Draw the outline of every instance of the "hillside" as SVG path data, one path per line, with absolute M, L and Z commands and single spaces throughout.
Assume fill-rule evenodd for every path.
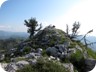
M 13 38 L 27 38 L 28 37 L 28 33 L 24 32 L 12 32 L 4 31 L 0 31 L 0 39 L 4 39 Z
M 2 63 L 3 68 L 7 71 L 10 72 L 12 71 L 17 72 L 50 72 L 48 71 L 53 72 L 87 72 L 93 69 L 95 65 L 96 61 L 96 52 L 92 51 L 90 48 L 86 48 L 80 41 L 76 41 L 71 39 L 67 36 L 65 32 L 59 29 L 56 29 L 55 26 L 47 26 L 47 27 L 42 30 L 41 30 L 31 39 L 26 39 L 26 41 L 21 42 L 16 49 L 12 49 L 6 52 L 7 53 L 2 53 L 0 58 Z M 4 56 L 5 54 L 5 58 Z M 8 63 L 5 63 L 6 62 Z

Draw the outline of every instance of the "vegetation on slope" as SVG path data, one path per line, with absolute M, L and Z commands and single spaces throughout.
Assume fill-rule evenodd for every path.
M 24 69 L 18 70 L 16 71 L 19 72 L 70 72 L 68 70 L 64 68 L 65 67 L 61 65 L 52 61 L 45 60 L 41 58 L 40 60 L 39 58 L 36 64 L 37 65 L 28 65 L 23 68 Z
M 84 59 L 85 59 L 84 55 L 84 51 L 87 51 L 88 53 L 88 57 L 91 58 L 96 59 L 96 52 L 95 52 L 89 48 L 87 47 L 79 41 L 74 40 L 74 37 L 75 39 L 77 35 L 78 36 L 77 32 L 80 26 L 80 24 L 75 22 L 73 25 L 72 31 L 72 35 L 71 33 L 70 35 L 67 28 L 67 33 L 59 29 L 56 29 L 55 26 L 50 26 L 50 25 L 45 28 L 42 31 L 41 28 L 42 28 L 40 24 L 40 26 L 38 29 L 38 22 L 33 18 L 32 20 L 32 17 L 29 21 L 25 20 L 25 24 L 28 28 L 28 33 L 30 33 L 30 37 L 23 42 L 24 43 L 18 44 L 23 41 L 19 41 L 18 43 L 18 40 L 14 41 L 15 40 L 6 41 L 5 43 L 5 40 L 3 46 L 7 42 L 8 45 L 1 48 L 6 48 L 8 47 L 7 51 L 9 49 L 11 48 L 9 47 L 13 48 L 15 47 L 16 49 L 15 53 L 14 51 L 14 56 L 11 56 L 11 53 L 6 53 L 4 61 L 5 60 L 6 62 L 10 62 L 11 58 L 13 58 L 19 56 L 23 56 L 29 53 L 30 53 L 32 48 L 34 49 L 41 48 L 43 49 L 42 56 L 44 57 L 48 57 L 48 55 L 46 53 L 46 48 L 50 47 L 54 47 L 56 45 L 60 44 L 64 44 L 64 42 L 69 42 L 70 44 L 67 49 L 68 51 L 68 49 L 72 49 L 76 50 L 76 52 L 71 54 L 69 57 L 65 57 L 65 59 L 61 62 L 60 60 L 61 64 L 62 62 L 65 63 L 72 63 L 74 66 L 75 70 L 79 71 L 79 72 L 83 71 L 84 67 Z M 28 65 L 23 68 L 24 69 L 17 70 L 17 72 L 68 72 L 68 70 L 66 69 L 61 65 L 57 63 L 55 63 L 52 61 L 46 61 L 43 59 L 39 59 L 35 65 Z M 18 58 L 17 61 L 22 60 L 26 60 L 26 58 Z M 78 49 L 76 49 L 77 44 L 82 50 L 82 51 Z M 3 44 L 0 44 L 1 47 L 2 45 Z M 1 42 L 3 43 L 2 40 Z M 20 46 L 17 45 L 19 44 Z

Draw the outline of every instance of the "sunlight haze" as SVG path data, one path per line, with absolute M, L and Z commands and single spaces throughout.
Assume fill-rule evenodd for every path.
M 28 1 L 20 0 L 11 0 L 7 1 L 7 2 L 3 4 L 2 8 L 0 10 L 0 30 L 5 30 L 14 31 L 18 32 L 18 31 L 22 32 L 26 32 L 27 28 L 24 25 L 24 20 L 27 19 L 31 18 L 32 17 L 36 17 L 36 18 L 38 22 L 43 24 L 44 27 L 51 24 L 56 26 L 58 28 L 65 30 L 66 28 L 66 24 L 68 24 L 71 30 L 72 26 L 72 25 L 75 21 L 79 21 L 81 25 L 80 30 L 79 29 L 80 33 L 80 34 L 84 34 L 88 31 L 92 29 L 93 29 L 93 33 L 89 34 L 92 35 L 96 36 L 96 32 L 94 31 L 96 31 L 95 27 L 96 23 L 95 18 L 96 20 L 96 0 L 71 0 L 65 1 L 67 0 L 59 1 L 61 0 L 56 0 L 50 1 L 52 0 L 47 1 L 41 0 L 43 1 L 38 1 L 26 0 Z M 18 6 L 15 5 L 18 4 Z M 15 4 L 13 3 L 16 2 Z

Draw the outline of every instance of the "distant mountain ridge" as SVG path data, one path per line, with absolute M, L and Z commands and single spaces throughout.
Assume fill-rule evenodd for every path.
M 12 37 L 13 38 L 19 37 L 23 38 L 27 38 L 29 36 L 28 33 L 24 32 L 16 32 L 4 31 L 0 31 L 0 39 L 7 39 Z
M 26 38 L 30 35 L 26 32 L 16 32 L 4 31 L 0 30 L 0 39 L 4 39 L 13 38 Z M 96 42 L 96 37 L 94 36 L 87 36 L 86 39 L 91 42 Z M 96 51 L 96 44 L 94 44 L 89 47 Z M 79 37 L 80 40 L 83 36 L 80 36 L 82 37 Z
M 96 37 L 94 36 L 88 36 L 86 39 L 91 42 L 88 43 L 92 42 L 96 42 Z M 94 43 L 94 44 L 89 47 L 96 51 L 96 43 Z
M 89 43 L 96 42 L 96 36 L 87 36 L 86 39 L 87 39 L 87 43 Z M 96 51 L 96 43 L 93 44 L 89 46 L 91 49 Z M 83 37 L 83 35 L 77 38 L 77 39 L 81 40 Z M 82 42 L 84 43 L 83 39 Z

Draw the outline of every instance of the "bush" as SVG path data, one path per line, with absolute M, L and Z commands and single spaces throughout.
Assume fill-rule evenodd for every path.
M 96 52 L 89 48 L 87 48 L 88 53 L 89 57 L 96 59 Z
M 82 59 L 83 57 L 84 59 L 83 53 L 79 50 L 77 50 L 76 53 L 73 53 L 70 58 L 72 62 L 72 59 L 74 61 L 78 61 Z
M 77 50 L 75 54 L 72 54 L 70 60 L 74 66 L 77 71 L 78 69 L 78 72 L 85 72 L 83 71 L 84 67 L 84 57 L 82 52 L 78 50 Z
M 27 46 L 25 46 L 23 52 L 25 54 L 29 54 L 27 53 L 31 52 L 31 47 Z
M 29 65 L 20 70 L 16 71 L 19 72 L 69 72 L 69 71 L 65 69 L 62 65 L 60 65 L 57 63 L 51 62 L 53 61 L 48 61 L 43 59 L 39 59 L 38 61 L 37 59 L 37 64 L 35 65 Z
M 75 48 L 76 47 L 76 43 L 74 42 L 73 41 L 70 45 L 70 46 L 67 47 L 69 48 Z

